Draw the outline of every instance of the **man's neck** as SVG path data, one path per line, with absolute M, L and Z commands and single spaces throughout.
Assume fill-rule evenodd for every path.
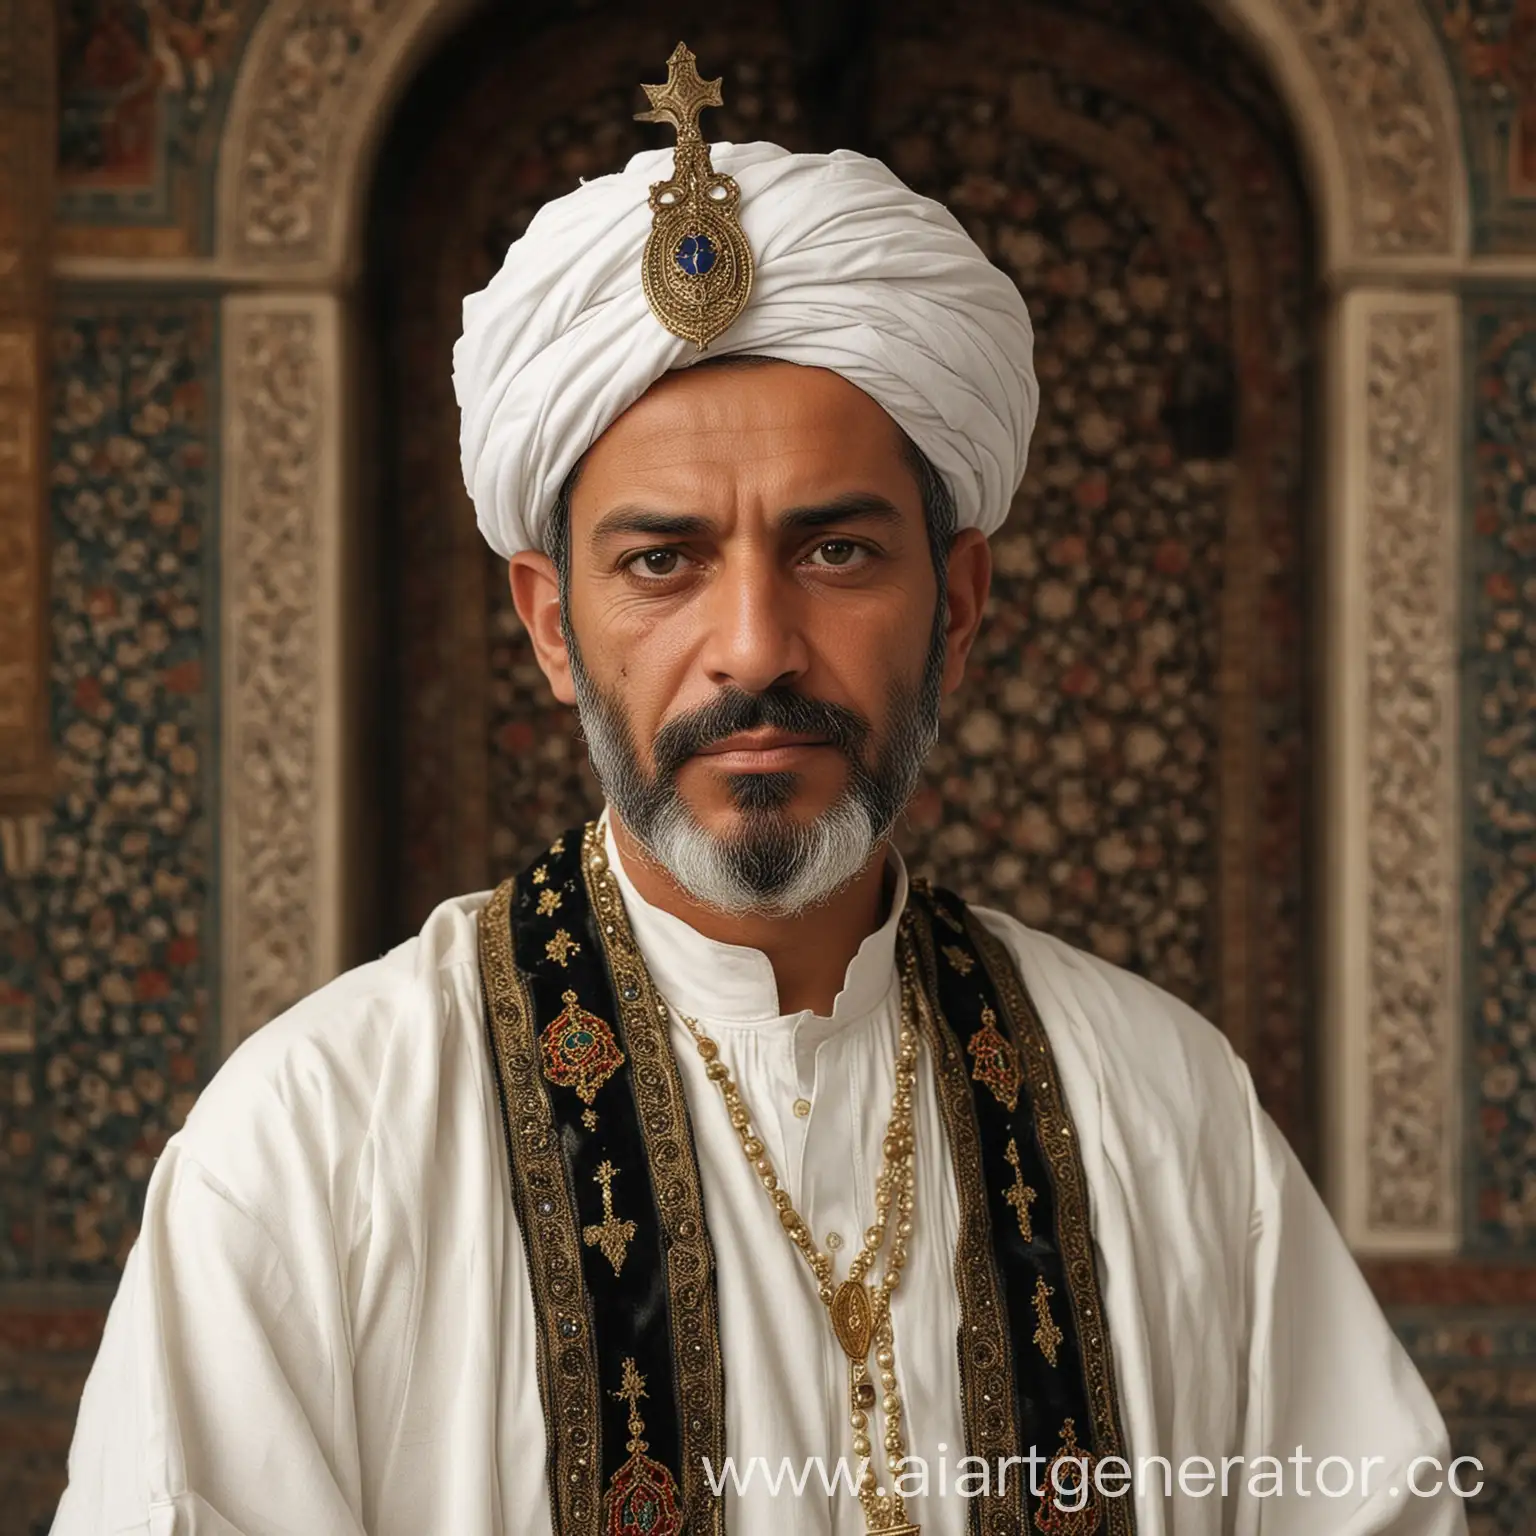
M 609 810 L 614 839 L 630 881 L 643 900 L 677 918 L 715 942 L 755 949 L 766 955 L 774 972 L 781 1014 L 809 1011 L 830 1016 L 852 959 L 866 937 L 883 923 L 889 898 L 886 886 L 886 846 L 882 843 L 862 872 L 828 901 L 791 917 L 725 914 L 696 900 L 650 857 L 615 813 Z

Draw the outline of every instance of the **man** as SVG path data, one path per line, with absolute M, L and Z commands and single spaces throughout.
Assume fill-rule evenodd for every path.
M 414 941 L 324 988 L 236 1052 L 161 1159 L 79 1420 L 59 1532 L 335 1533 L 916 1533 L 1332 1533 L 1449 1536 L 1465 1529 L 1440 1419 L 1323 1210 L 1220 1035 L 1153 986 L 908 877 L 888 843 L 983 617 L 993 531 L 1021 478 L 1037 398 L 1024 305 L 949 216 L 866 158 L 703 144 L 696 114 L 718 97 L 680 47 L 649 114 L 679 129 L 675 158 L 653 153 L 545 208 L 487 289 L 468 300 L 456 362 L 466 482 L 553 691 L 577 709 L 608 809 L 495 893 L 446 902 Z

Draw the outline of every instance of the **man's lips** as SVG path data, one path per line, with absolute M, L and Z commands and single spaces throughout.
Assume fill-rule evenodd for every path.
M 707 759 L 711 767 L 728 772 L 760 772 L 784 770 L 797 765 L 810 752 L 828 747 L 832 744 L 821 737 L 768 730 L 739 733 L 701 748 L 696 756 Z

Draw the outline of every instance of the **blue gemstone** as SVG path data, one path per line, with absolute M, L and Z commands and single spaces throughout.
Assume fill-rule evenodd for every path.
M 676 265 L 688 276 L 705 276 L 717 262 L 717 251 L 709 236 L 702 234 L 691 234 L 684 237 L 680 243 L 675 256 Z

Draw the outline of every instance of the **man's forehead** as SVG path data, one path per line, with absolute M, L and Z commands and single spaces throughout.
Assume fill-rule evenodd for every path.
M 599 437 L 584 458 L 580 481 L 605 485 L 612 479 L 730 477 L 765 470 L 781 475 L 822 477 L 840 467 L 853 474 L 901 469 L 906 439 L 893 419 L 863 391 L 831 371 L 753 357 L 716 359 L 665 375 Z

